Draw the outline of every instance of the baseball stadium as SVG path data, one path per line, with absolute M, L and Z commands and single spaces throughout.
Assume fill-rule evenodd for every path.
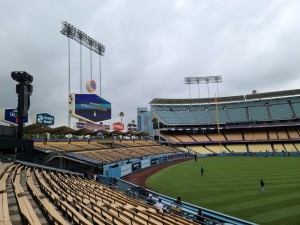
M 97 83 L 92 79 L 87 82 L 87 93 L 79 92 L 71 93 L 69 78 L 68 103 L 68 126 L 54 126 L 54 116 L 45 112 L 32 115 L 33 122 L 27 126 L 31 92 L 33 77 L 25 71 L 13 71 L 10 76 L 17 82 L 16 89 L 18 100 L 18 109 L 0 109 L 0 120 L 6 124 L 0 126 L 0 225 L 41 224 L 66 225 L 70 224 L 91 225 L 97 224 L 112 225 L 258 225 L 300 225 L 300 89 L 217 97 L 211 98 L 166 99 L 155 96 L 149 103 L 150 110 L 138 109 L 137 123 L 128 124 L 126 133 L 122 119 L 124 115 L 120 113 L 121 121 L 110 125 L 112 107 L 110 102 L 99 95 L 95 94 Z M 95 52 L 100 57 L 104 55 L 105 47 L 68 23 L 63 21 L 62 34 Z M 71 118 L 77 121 L 75 127 L 71 123 Z M 221 77 L 206 77 L 216 79 Z
M 1 126 L 1 215 L 0 219 L 2 224 L 162 224 L 299 224 L 300 218 L 299 170 L 300 130 L 300 90 L 282 91 L 247 95 L 200 99 L 163 99 L 155 98 L 150 102 L 153 128 L 153 135 L 142 132 L 101 131 L 103 135 L 99 138 L 98 132 L 85 128 L 75 130 L 69 127 L 59 127 L 53 128 L 39 124 L 24 126 L 24 136 L 31 137 L 23 140 L 13 139 L 17 131 L 14 127 Z M 162 213 L 154 207 L 154 203 L 160 199 L 165 207 Z M 262 191 L 259 182 L 264 178 L 265 186 Z M 72 135 L 73 139 L 66 139 L 66 135 Z M 182 200 L 178 205 L 178 195 Z

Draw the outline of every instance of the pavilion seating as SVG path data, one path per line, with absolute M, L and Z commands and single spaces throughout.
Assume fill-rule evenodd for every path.
M 198 122 L 199 120 L 199 124 L 207 124 L 211 123 L 209 124 L 215 123 L 215 122 L 209 113 L 208 110 L 205 110 L 201 111 L 193 111 L 192 113 L 196 119 Z
M 225 152 L 227 153 L 230 151 L 225 147 L 223 146 L 225 145 L 207 145 L 206 148 L 207 148 L 213 152 L 216 153 L 221 153 Z
M 184 124 L 198 124 L 199 122 L 195 117 L 192 112 L 188 111 L 174 111 L 177 116 L 182 120 Z
M 274 152 L 280 152 L 285 151 L 285 148 L 283 144 L 279 144 L 277 143 L 278 144 L 273 144 Z
M 231 149 L 229 150 L 235 153 L 243 152 L 247 152 L 247 149 L 245 144 L 228 144 L 230 145 L 226 145 L 228 149 Z
M 270 105 L 270 111 L 272 120 L 286 120 L 289 115 L 290 118 L 294 117 L 293 116 L 291 109 L 287 103 L 285 104 L 278 104 Z
M 239 140 L 243 140 L 242 135 L 243 134 L 239 131 L 229 131 L 225 133 L 224 134 L 228 140 L 234 140 L 232 141 Z
M 288 130 L 288 131 L 290 138 L 300 138 L 299 134 L 297 129 L 292 129 Z
M 175 138 L 176 138 L 182 142 L 195 142 L 195 139 L 194 139 L 190 136 L 187 134 L 181 133 L 183 134 L 179 133 L 175 135 L 174 134 Z
M 249 121 L 266 121 L 270 120 L 268 113 L 267 108 L 266 106 L 257 106 L 253 107 L 248 107 Z
M 202 146 L 189 146 L 188 149 L 190 149 L 198 153 L 203 154 L 210 154 L 215 153 Z
M 231 120 L 229 121 L 234 123 L 247 121 L 246 111 L 247 110 L 243 107 L 239 108 L 227 108 L 227 111 L 230 119 Z
M 278 139 L 278 138 L 277 134 L 275 130 L 270 130 L 268 131 L 269 137 L 270 140 L 274 140 Z
M 213 141 L 225 141 L 226 140 L 223 134 L 222 133 L 218 134 L 220 133 L 207 133 L 207 136 Z
M 292 104 L 292 106 L 294 110 L 294 111 L 296 114 L 297 118 L 300 118 L 300 103 L 298 102 L 296 102 Z
M 295 143 L 294 145 L 298 151 L 299 153 L 300 149 L 300 143 Z
M 171 134 L 167 133 L 162 133 L 163 136 L 169 140 L 176 143 L 176 142 L 180 142 L 180 140 Z
M 285 148 L 287 152 L 298 152 L 294 144 L 290 144 L 286 143 L 285 145 L 284 143 L 284 148 Z
M 288 137 L 286 131 L 281 129 L 277 129 L 277 134 L 280 140 L 281 139 L 288 139 Z
M 263 153 L 267 151 L 269 152 L 273 152 L 272 148 L 270 144 L 250 144 L 248 145 L 249 151 L 250 152 L 263 152 Z
M 204 134 L 206 133 L 191 133 L 190 136 L 198 142 L 206 142 L 211 140 Z
M 267 139 L 267 134 L 265 130 L 254 130 L 252 131 L 244 131 L 244 139 L 247 140 L 255 141 L 258 140 L 267 140 L 268 138 Z

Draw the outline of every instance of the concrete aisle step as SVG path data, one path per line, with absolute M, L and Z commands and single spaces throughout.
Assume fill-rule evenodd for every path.
M 39 207 L 35 202 L 28 190 L 27 188 L 26 181 L 26 172 L 23 168 L 21 175 L 21 183 L 22 187 L 24 190 L 25 194 L 27 197 L 31 205 L 40 221 L 42 225 L 47 225 L 48 223 L 45 217 L 42 212 L 39 208 Z
M 42 194 L 45 198 L 46 198 L 46 197 L 40 188 L 39 184 L 38 183 L 37 179 L 33 171 L 31 171 L 31 175 L 33 179 L 33 182 L 34 184 L 37 188 Z M 49 203 L 53 205 L 53 206 L 60 215 L 65 218 L 66 222 L 70 224 L 69 222 L 64 216 L 61 212 L 62 211 L 59 211 L 57 207 L 49 200 Z
M 13 173 L 12 171 L 11 171 L 7 180 L 6 183 L 7 192 L 8 204 L 9 213 L 12 224 L 17 225 L 22 225 L 22 222 L 19 209 L 18 206 L 15 195 L 11 180 Z

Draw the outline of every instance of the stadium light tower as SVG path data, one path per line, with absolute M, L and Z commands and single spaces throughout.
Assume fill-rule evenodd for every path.
M 217 94 L 219 97 L 218 83 L 221 83 L 222 81 L 222 76 L 220 75 L 216 75 L 218 76 L 214 76 L 196 77 L 185 77 L 184 81 L 186 82 L 184 83 L 189 85 L 189 96 L 191 99 L 190 85 L 193 84 L 197 84 L 198 86 L 198 93 L 200 99 L 200 90 L 199 85 L 202 84 L 207 84 L 208 92 L 208 98 L 209 96 L 209 83 L 216 83 L 217 85 Z
M 62 25 L 61 34 L 62 34 L 68 37 L 68 57 L 69 61 L 68 63 L 69 77 L 68 92 L 70 95 L 70 39 L 72 39 L 76 41 L 76 42 L 80 44 L 80 91 L 82 94 L 82 51 L 81 49 L 82 45 L 86 47 L 90 50 L 90 57 L 91 81 L 92 79 L 92 52 L 94 52 L 99 55 L 99 61 L 100 77 L 100 81 L 99 86 L 100 96 L 102 95 L 101 90 L 101 60 L 101 56 L 104 56 L 105 50 L 105 46 L 101 44 L 97 41 L 90 37 L 86 34 L 69 23 L 63 20 Z M 70 125 L 70 116 L 69 118 L 69 127 Z

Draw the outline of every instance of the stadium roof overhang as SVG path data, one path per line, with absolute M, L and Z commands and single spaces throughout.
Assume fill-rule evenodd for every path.
M 83 128 L 78 130 L 77 130 L 72 133 L 75 135 L 93 135 L 94 133 L 95 132 L 87 128 Z
M 162 105 L 183 104 L 188 105 L 191 104 L 199 104 L 204 103 L 206 104 L 218 102 L 232 102 L 236 101 L 253 100 L 257 100 L 267 98 L 287 97 L 294 96 L 299 96 L 300 94 L 300 89 L 293 89 L 295 90 L 290 90 L 271 92 L 260 93 L 245 95 L 223 97 L 213 98 L 202 98 L 182 99 L 169 99 L 155 98 L 148 104 L 153 105 Z
M 52 128 L 45 126 L 44 126 L 40 124 L 33 124 L 29 125 L 25 127 L 24 128 L 24 132 L 26 133 L 37 134 L 51 132 L 49 131 L 53 130 Z
M 244 101 L 245 99 L 243 95 L 239 95 L 241 96 L 222 97 L 216 98 L 202 98 L 184 99 L 168 99 L 154 98 L 149 104 L 153 105 L 158 104 L 185 104 L 187 105 L 192 104 L 211 103 L 219 102 L 238 101 Z
M 293 90 L 278 91 L 274 92 L 259 93 L 247 95 L 245 97 L 247 100 L 267 98 L 284 97 L 291 96 L 295 96 L 300 95 L 300 89 L 295 89 Z
M 58 134 L 56 135 L 62 134 L 66 134 L 64 135 L 69 134 L 73 134 L 75 130 L 71 128 L 64 126 L 59 127 L 55 128 L 48 132 L 52 134 Z

